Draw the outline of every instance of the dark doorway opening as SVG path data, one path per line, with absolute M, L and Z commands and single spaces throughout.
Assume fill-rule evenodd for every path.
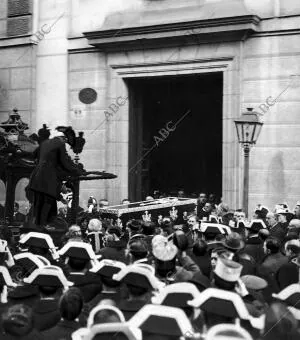
M 189 195 L 203 191 L 207 193 L 215 193 L 218 197 L 222 197 L 222 117 L 223 75 L 220 71 L 215 73 L 132 79 L 128 81 L 130 101 L 129 156 L 129 194 L 131 200 L 143 200 L 155 190 L 160 190 L 168 195 L 173 194 L 179 190 L 183 190 Z

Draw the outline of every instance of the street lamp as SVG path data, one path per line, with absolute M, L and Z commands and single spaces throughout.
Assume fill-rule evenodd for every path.
M 242 114 L 242 116 L 234 121 L 235 123 L 239 142 L 242 146 L 244 151 L 244 176 L 243 199 L 243 206 L 246 216 L 248 216 L 248 205 L 249 183 L 249 165 L 250 147 L 255 144 L 257 140 L 261 130 L 263 123 L 259 119 L 257 113 L 253 112 L 253 108 L 247 108 L 247 111 Z

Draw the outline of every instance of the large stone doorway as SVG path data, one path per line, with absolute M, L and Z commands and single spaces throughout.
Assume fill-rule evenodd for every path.
M 203 191 L 222 197 L 222 130 L 223 72 L 212 72 L 214 73 L 127 79 L 130 101 L 129 114 L 129 195 L 131 200 L 142 200 L 156 189 L 168 194 L 183 189 L 187 194 Z

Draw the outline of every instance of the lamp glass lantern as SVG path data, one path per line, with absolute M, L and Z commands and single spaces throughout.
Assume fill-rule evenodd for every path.
M 252 108 L 248 108 L 246 112 L 239 118 L 235 120 L 235 122 L 237 133 L 239 143 L 249 146 L 255 144 L 261 131 L 263 124 L 259 119 L 257 114 L 251 110 L 253 110 Z

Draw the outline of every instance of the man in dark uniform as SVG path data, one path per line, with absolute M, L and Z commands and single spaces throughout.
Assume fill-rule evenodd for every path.
M 57 216 L 57 205 L 56 200 L 59 199 L 62 184 L 62 180 L 68 176 L 72 176 L 81 175 L 84 171 L 75 165 L 67 153 L 65 145 L 66 142 L 72 146 L 74 146 L 75 140 L 75 133 L 71 127 L 60 127 L 56 129 L 60 131 L 56 137 L 46 140 L 40 145 L 40 149 L 38 163 L 31 176 L 29 183 L 28 188 L 33 194 L 33 213 L 34 223 L 38 226 L 45 226 Z

